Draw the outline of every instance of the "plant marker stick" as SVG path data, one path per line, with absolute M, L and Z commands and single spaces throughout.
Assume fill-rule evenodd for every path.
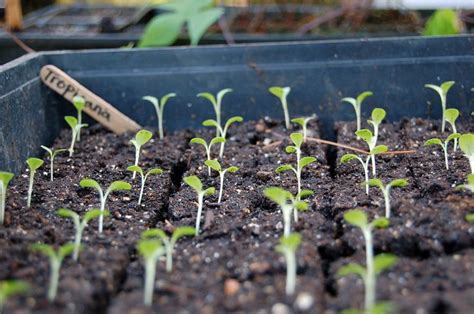
M 110 104 L 86 88 L 64 72 L 58 68 L 52 65 L 46 65 L 41 69 L 40 74 L 41 79 L 46 85 L 72 103 L 75 96 L 81 96 L 85 99 L 86 105 L 84 112 L 115 133 L 121 134 L 127 131 L 138 131 L 142 127 Z

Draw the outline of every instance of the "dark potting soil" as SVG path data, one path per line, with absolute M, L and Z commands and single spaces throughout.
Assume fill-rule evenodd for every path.
M 292 230 L 302 234 L 303 242 L 297 253 L 298 273 L 296 294 L 290 297 L 285 296 L 285 262 L 275 249 L 283 230 L 281 214 L 277 207 L 263 196 L 264 187 L 280 186 L 296 193 L 296 179 L 292 173 L 275 174 L 277 165 L 295 162 L 295 156 L 284 152 L 289 133 L 279 121 L 263 120 L 232 125 L 229 129 L 222 167 L 237 166 L 240 170 L 225 175 L 222 203 L 217 205 L 219 179 L 215 171 L 208 177 L 204 148 L 188 142 L 193 137 L 213 138 L 214 128 L 168 134 L 162 142 L 156 137 L 142 148 L 140 164 L 144 170 L 159 166 L 166 171 L 162 175 L 148 177 L 142 206 L 137 205 L 139 180 L 131 180 L 131 173 L 124 169 L 134 161 L 134 148 L 129 142 L 133 134 L 115 135 L 96 125 L 84 131 L 72 157 L 64 153 L 55 158 L 55 182 L 49 182 L 49 159 L 45 157 L 45 165 L 36 173 L 32 207 L 26 209 L 27 171 L 12 180 L 8 194 L 5 228 L 0 229 L 0 278 L 26 279 L 32 286 L 30 295 L 13 297 L 7 304 L 5 312 L 40 313 L 115 313 L 190 312 L 211 313 L 234 312 L 289 312 L 332 313 L 350 307 L 362 307 L 364 286 L 356 277 L 335 278 L 336 269 L 349 262 L 364 263 L 364 243 L 360 231 L 344 222 L 342 216 L 347 209 L 362 208 L 373 218 L 384 214 L 381 192 L 372 187 L 368 197 L 360 184 L 363 180 L 362 167 L 356 160 L 340 166 L 338 159 L 349 150 L 338 148 L 334 150 L 310 141 L 303 145 L 303 156 L 315 156 L 318 160 L 304 169 L 302 177 L 303 188 L 311 189 L 316 193 L 308 198 L 309 210 L 299 213 L 298 222 L 292 222 Z M 404 155 L 386 155 L 377 157 L 378 176 L 386 183 L 394 178 L 408 178 L 409 187 L 392 190 L 392 210 L 391 227 L 373 232 L 375 253 L 390 252 L 400 256 L 399 264 L 381 275 L 378 282 L 378 299 L 393 301 L 399 313 L 429 312 L 464 313 L 473 306 L 470 296 L 474 290 L 474 226 L 464 221 L 464 215 L 474 208 L 472 193 L 454 189 L 455 185 L 463 183 L 470 170 L 466 158 L 458 151 L 452 159 L 452 172 L 444 171 L 444 162 L 437 147 L 422 148 L 423 141 L 438 134 L 436 122 L 413 119 L 391 124 L 382 123 L 379 142 L 392 150 L 417 149 L 417 153 Z M 113 192 L 106 203 L 111 215 L 105 218 L 103 235 L 97 232 L 97 220 L 84 230 L 84 248 L 76 264 L 68 256 L 63 263 L 57 301 L 51 304 L 46 299 L 49 271 L 47 258 L 28 249 L 31 244 L 41 242 L 57 245 L 73 240 L 74 230 L 72 222 L 56 215 L 55 211 L 63 206 L 81 214 L 99 204 L 97 191 L 79 187 L 79 181 L 86 177 L 96 179 L 104 188 L 117 179 L 133 183 L 132 192 Z M 205 198 L 200 233 L 197 237 L 186 237 L 179 241 L 174 254 L 174 270 L 167 274 L 162 261 L 158 264 L 153 307 L 148 309 L 142 305 L 144 272 L 142 260 L 136 253 L 135 244 L 142 230 L 156 226 L 170 232 L 179 226 L 194 226 L 197 214 L 196 195 L 181 179 L 190 175 L 199 175 L 205 187 L 216 186 L 216 195 Z M 336 123 L 338 142 L 365 149 L 365 144 L 354 137 L 355 123 Z M 54 148 L 69 147 L 70 131 L 64 130 L 54 144 Z M 320 137 L 317 120 L 309 124 L 310 137 Z M 464 131 L 473 126 L 464 121 L 459 130 Z M 215 158 L 220 150 L 217 144 L 212 153 Z

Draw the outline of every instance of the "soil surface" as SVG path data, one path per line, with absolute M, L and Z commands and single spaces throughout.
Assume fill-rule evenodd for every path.
M 142 306 L 144 272 L 143 261 L 134 249 L 142 231 L 150 228 L 160 228 L 170 233 L 178 226 L 194 226 L 197 218 L 197 194 L 182 181 L 185 176 L 197 175 L 206 187 L 214 186 L 219 191 L 219 177 L 215 171 L 208 175 L 203 146 L 189 143 L 192 137 L 212 138 L 216 133 L 213 128 L 167 134 L 162 141 L 156 136 L 142 148 L 139 163 L 144 170 L 160 166 L 164 174 L 150 176 L 147 181 L 142 204 L 137 205 L 140 180 L 125 169 L 134 162 L 134 147 L 129 142 L 133 134 L 115 135 L 96 125 L 84 130 L 71 158 L 66 151 L 55 158 L 54 182 L 49 181 L 49 157 L 43 155 L 45 163 L 36 174 L 31 208 L 25 208 L 29 174 L 26 170 L 11 181 L 8 193 L 5 226 L 0 229 L 0 279 L 23 279 L 31 284 L 30 294 L 12 297 L 6 304 L 5 313 L 222 313 L 226 312 L 291 313 L 335 313 L 350 307 L 359 308 L 363 306 L 364 285 L 354 276 L 336 278 L 337 269 L 349 262 L 364 263 L 365 250 L 361 231 L 343 222 L 343 213 L 348 209 L 363 208 L 371 218 L 384 216 L 384 202 L 380 191 L 373 187 L 366 196 L 362 168 L 358 161 L 340 164 L 339 159 L 350 150 L 320 145 L 310 139 L 302 146 L 303 156 L 314 156 L 318 160 L 302 170 L 302 187 L 315 192 L 307 199 L 309 210 L 300 212 L 298 222 L 292 221 L 292 231 L 301 233 L 303 241 L 297 252 L 298 273 L 296 293 L 292 296 L 285 296 L 285 261 L 275 248 L 284 229 L 281 214 L 277 206 L 263 196 L 263 190 L 270 186 L 280 186 L 296 193 L 297 180 L 292 172 L 276 174 L 274 169 L 281 164 L 295 164 L 295 155 L 285 153 L 285 147 L 290 144 L 288 134 L 299 129 L 286 130 L 280 121 L 263 119 L 231 125 L 221 165 L 239 167 L 238 172 L 225 174 L 222 204 L 217 204 L 217 194 L 205 198 L 199 236 L 179 239 L 174 254 L 172 272 L 167 273 L 162 260 L 157 267 L 153 307 Z M 464 215 L 474 210 L 473 193 L 454 188 L 463 183 L 470 170 L 467 160 L 460 151 L 453 152 L 450 145 L 450 170 L 446 171 L 440 147 L 423 147 L 424 140 L 434 137 L 445 138 L 448 133 L 440 134 L 438 121 L 408 119 L 395 123 L 382 123 L 378 142 L 394 150 L 415 149 L 416 153 L 401 155 L 382 155 L 377 157 L 377 175 L 385 183 L 397 178 L 407 178 L 408 187 L 392 189 L 392 215 L 389 228 L 373 232 L 375 253 L 388 252 L 399 255 L 399 264 L 379 275 L 377 299 L 391 301 L 398 313 L 470 313 L 473 305 L 474 283 L 474 225 L 464 221 Z M 49 271 L 48 258 L 30 250 L 31 243 L 42 242 L 58 246 L 74 240 L 73 221 L 56 216 L 56 209 L 68 208 L 81 214 L 100 205 L 96 190 L 79 187 L 82 178 L 94 178 L 105 189 L 113 181 L 122 180 L 132 183 L 132 191 L 111 193 L 106 206 L 112 215 L 105 218 L 103 234 L 99 234 L 97 221 L 92 221 L 84 231 L 83 246 L 78 263 L 67 257 L 63 262 L 57 300 L 51 304 L 46 299 Z M 335 125 L 338 142 L 364 149 L 366 145 L 354 136 L 355 123 L 338 121 Z M 69 147 L 71 133 L 65 129 L 54 143 L 55 148 Z M 318 122 L 313 120 L 308 127 L 308 138 L 320 138 Z M 464 121 L 457 127 L 460 132 L 473 132 L 473 121 Z M 211 155 L 216 158 L 220 148 L 216 144 Z

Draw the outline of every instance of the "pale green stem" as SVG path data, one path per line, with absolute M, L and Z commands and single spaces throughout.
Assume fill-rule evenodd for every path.
M 307 137 L 307 128 L 306 123 L 304 123 L 302 128 L 303 130 L 303 141 L 305 144 Z
M 385 202 L 385 218 L 389 219 L 391 215 L 391 211 L 390 196 L 390 185 L 389 185 L 382 190 Z
M 284 223 L 284 235 L 285 237 L 290 235 L 291 231 L 291 215 L 293 207 L 293 206 L 288 205 L 284 205 L 282 208 L 282 211 Z
M 456 152 L 457 150 L 458 140 L 456 137 L 454 140 L 454 146 L 453 151 Z M 457 133 L 457 130 L 454 122 L 452 125 L 453 131 L 453 133 Z
M 221 158 L 222 160 L 224 153 L 225 142 L 227 130 L 225 127 L 224 130 L 221 130 L 221 135 L 224 139 L 224 140 L 221 144 L 220 149 L 219 158 Z
M 103 191 L 99 191 L 100 195 L 100 209 L 101 213 L 99 217 L 99 225 L 98 229 L 99 233 L 102 233 L 103 229 L 103 223 L 105 207 L 106 199 L 108 195 L 108 193 L 107 192 L 104 196 L 102 192 Z
M 196 221 L 196 231 L 195 235 L 197 236 L 199 233 L 200 227 L 201 213 L 202 215 L 203 202 L 204 192 L 200 192 L 199 194 L 198 192 L 198 209 Z
M 366 162 L 364 162 L 361 158 L 360 160 L 363 166 L 365 178 L 365 182 L 368 182 L 369 180 L 369 162 L 371 158 L 370 155 L 367 158 Z M 366 194 L 369 195 L 369 186 L 370 185 L 366 184 Z
M 169 274 L 172 270 L 173 264 L 173 251 L 174 243 L 172 243 L 168 241 L 163 241 L 165 245 L 166 249 L 166 270 Z
M 154 285 L 156 273 L 156 261 L 155 257 L 151 257 L 146 260 L 145 265 L 145 278 L 144 299 L 144 304 L 147 306 L 151 306 L 152 304 L 154 288 Z
M 78 131 L 77 133 L 77 131 L 76 128 L 72 129 L 72 137 L 71 144 L 69 150 L 69 157 L 72 157 L 74 152 L 74 147 L 77 136 Z
M 221 202 L 223 192 L 224 178 L 224 177 L 226 170 L 219 172 L 220 178 L 220 184 L 218 200 L 218 204 L 222 203 Z
M 371 314 L 375 304 L 375 293 L 376 285 L 374 263 L 373 265 L 374 258 L 372 242 L 372 237 L 371 228 L 366 228 L 362 229 L 365 240 L 366 250 L 366 259 L 367 271 L 366 275 L 364 279 L 366 288 L 365 295 L 364 309 L 366 314 Z
M 216 103 L 214 104 L 214 108 L 216 116 L 216 121 L 218 126 L 221 126 L 221 117 L 220 108 L 220 104 Z M 220 136 L 219 135 L 221 132 L 222 131 L 218 128 L 220 127 L 216 127 L 216 136 Z
M 146 179 L 146 174 L 144 177 L 142 174 L 141 179 L 141 186 L 139 195 L 138 204 L 139 205 L 141 205 L 143 193 L 144 191 Z
M 289 295 L 293 295 L 295 291 L 296 281 L 297 266 L 295 253 L 289 250 L 284 253 L 287 264 L 286 286 L 286 294 Z
M 7 191 L 6 187 L 2 181 L 0 181 L 0 225 L 2 225 L 4 224 L 4 220 L 6 203 L 6 193 Z
M 76 227 L 76 232 L 74 244 L 73 259 L 75 261 L 77 261 L 79 256 L 79 254 L 82 238 L 83 231 L 85 227 L 85 225 L 84 224 L 80 224 L 80 225 Z
M 50 264 L 50 279 L 48 291 L 48 299 L 51 303 L 55 300 L 57 293 L 58 286 L 59 280 L 59 274 L 62 260 L 57 258 L 52 258 Z
M 449 170 L 448 152 L 447 147 L 447 143 L 444 145 L 442 145 L 443 150 L 444 154 L 444 157 L 446 170 Z
M 471 170 L 471 173 L 474 174 L 474 156 L 471 155 L 471 156 L 466 157 L 468 158 Z
M 290 126 L 290 121 L 288 109 L 287 100 L 285 96 L 281 101 L 282 102 L 283 112 L 284 110 L 285 123 L 286 129 L 290 129 L 291 125 Z
M 32 194 L 33 190 L 33 186 L 35 173 L 37 171 L 33 170 L 31 172 L 30 170 L 29 181 L 28 193 L 27 200 L 27 207 L 29 208 L 31 205 Z
M 441 97 L 442 113 L 442 120 L 441 131 L 444 132 L 445 132 L 445 120 L 446 102 L 446 95 L 442 95 Z
M 82 110 L 78 110 L 78 125 L 82 125 Z M 79 127 L 77 134 L 77 142 L 81 141 L 80 140 L 81 127 L 80 129 Z
M 54 158 L 52 154 L 50 157 L 50 181 L 53 182 L 54 178 Z
M 210 145 L 205 147 L 206 149 L 207 159 L 210 160 L 211 160 L 211 147 Z M 208 176 L 211 176 L 211 167 L 208 166 L 207 169 L 208 167 Z
M 302 170 L 300 166 L 301 152 L 300 148 L 296 150 L 297 156 L 297 168 L 295 173 L 297 178 L 297 192 L 298 198 L 297 196 L 297 201 L 300 201 L 301 183 L 301 172 Z M 296 207 L 293 209 L 294 219 L 296 223 L 298 220 L 298 211 Z
M 162 139 L 164 138 L 163 123 L 163 116 L 164 106 L 157 105 L 159 106 L 156 107 L 156 111 L 158 119 L 158 120 L 159 138 Z
M 137 166 L 138 166 L 139 156 L 140 151 L 140 147 L 136 147 L 135 157 L 135 161 L 134 165 Z M 132 179 L 134 180 L 136 176 L 136 171 L 134 171 L 133 174 Z
M 371 154 L 370 156 L 372 163 L 372 174 L 375 179 L 376 177 L 376 169 L 375 154 Z

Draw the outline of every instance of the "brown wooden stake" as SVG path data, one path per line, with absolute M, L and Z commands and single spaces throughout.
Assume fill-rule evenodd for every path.
M 23 26 L 22 10 L 21 5 L 21 1 L 19 0 L 6 0 L 5 4 L 6 16 L 6 25 L 9 30 L 14 31 L 21 30 Z
M 43 83 L 72 103 L 75 96 L 80 96 L 84 98 L 86 102 L 86 106 L 83 111 L 96 120 L 104 126 L 117 134 L 121 134 L 127 131 L 135 131 L 140 130 L 141 126 L 118 110 L 110 104 L 89 90 L 60 69 L 52 65 L 45 65 L 40 72 L 40 76 Z

